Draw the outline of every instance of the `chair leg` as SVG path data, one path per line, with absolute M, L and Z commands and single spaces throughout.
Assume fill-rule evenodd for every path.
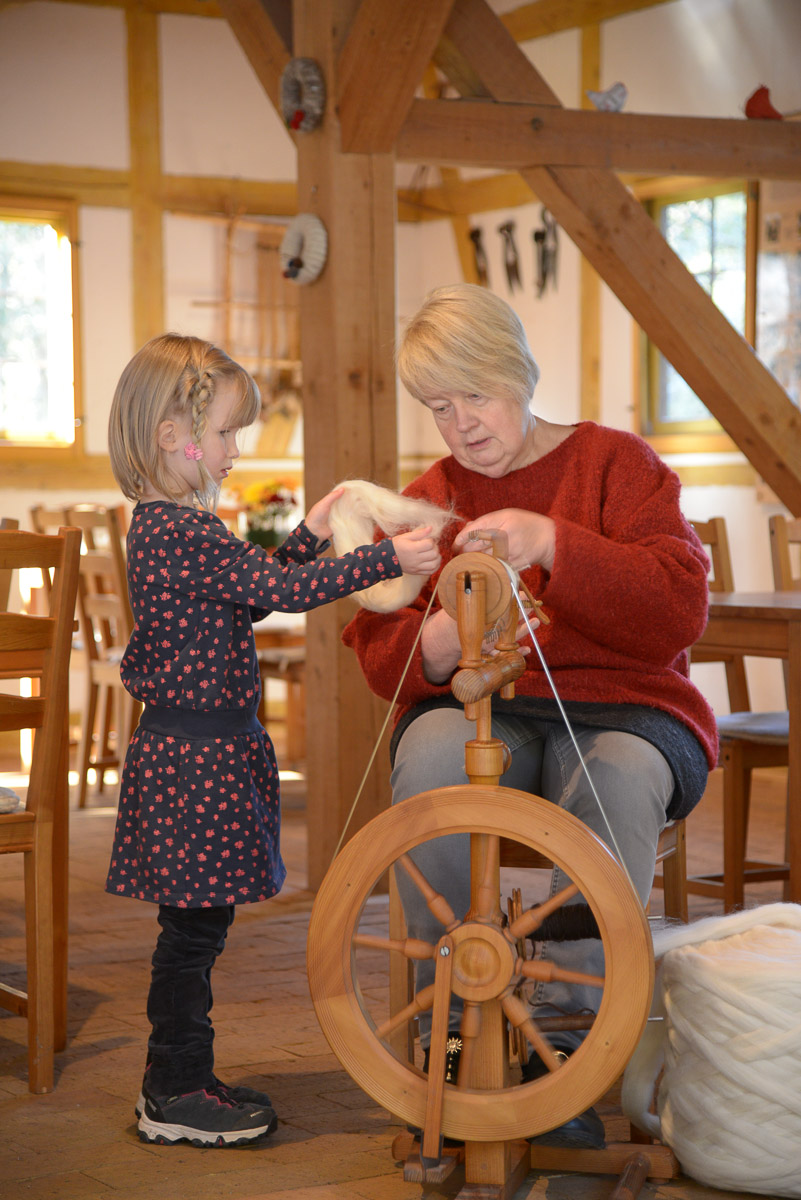
M 91 762 L 98 697 L 98 686 L 90 679 L 88 683 L 86 702 L 84 712 L 79 759 L 79 777 L 78 808 L 84 808 L 86 804 L 88 781 L 88 772 Z
M 57 1052 L 66 1048 L 67 1036 L 68 942 L 69 888 L 69 748 L 67 734 L 65 729 L 64 752 L 59 768 L 60 789 L 54 812 L 53 837 L 53 977 L 54 1047 Z
M 115 722 L 114 717 L 114 690 L 104 683 L 101 688 L 102 703 L 101 725 L 98 738 L 98 744 L 95 759 L 98 764 L 96 768 L 97 786 L 98 793 L 102 795 L 105 785 L 105 776 L 108 761 L 113 757 L 111 745 L 111 737 Z
M 686 924 L 689 918 L 688 913 L 686 855 L 686 839 L 685 824 L 683 820 L 677 822 L 672 832 L 674 848 L 672 852 L 665 857 L 662 864 L 664 903 L 665 916 Z
M 747 833 L 747 814 L 749 806 L 751 783 L 751 770 L 745 767 L 742 747 L 736 740 L 722 745 L 720 757 L 723 769 L 723 826 L 724 878 L 723 897 L 725 914 L 744 905 L 744 880 Z
M 33 849 L 25 854 L 26 930 L 27 955 L 28 1047 L 29 1091 L 38 1094 L 52 1091 L 54 1085 L 53 926 L 52 829 L 48 824 L 37 822 Z

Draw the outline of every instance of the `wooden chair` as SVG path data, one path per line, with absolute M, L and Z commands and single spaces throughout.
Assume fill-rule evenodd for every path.
M 57 537 L 19 531 L 0 531 L 0 572 L 34 567 L 52 573 L 47 617 L 0 611 L 0 673 L 5 679 L 38 676 L 40 690 L 33 698 L 0 693 L 0 731 L 34 730 L 33 753 L 24 809 L 0 815 L 0 853 L 22 853 L 25 861 L 24 878 L 27 970 L 26 991 L 0 983 L 0 1006 L 28 1019 L 29 1089 L 37 1094 L 53 1090 L 55 1050 L 66 1045 L 68 796 L 68 678 L 80 555 L 80 530 L 64 529 Z
M 120 675 L 120 661 L 133 629 L 133 620 L 128 597 L 125 565 L 124 534 L 127 522 L 124 506 L 80 505 L 68 508 L 69 523 L 82 529 L 83 541 L 78 589 L 78 611 L 86 662 L 86 693 L 78 768 L 79 777 L 78 808 L 86 807 L 89 771 L 95 770 L 99 793 L 104 789 L 106 772 L 111 769 L 120 771 L 125 749 L 138 719 L 138 707 L 123 687 Z
M 720 743 L 719 762 L 723 775 L 723 872 L 690 877 L 687 882 L 687 892 L 722 899 L 725 913 L 744 905 L 746 883 L 789 879 L 788 863 L 771 863 L 746 858 L 752 774 L 754 768 L 788 766 L 789 719 L 787 712 L 751 712 L 743 655 L 734 655 L 724 658 L 714 653 L 693 649 L 693 662 L 724 661 L 731 713 L 717 718 Z M 696 532 L 710 554 L 712 569 L 709 586 L 711 592 L 734 591 L 734 585 L 728 537 L 724 518 L 717 517 L 705 522 L 692 522 Z
M 60 528 L 69 525 L 67 506 L 60 506 L 49 507 L 45 505 L 37 505 L 30 508 L 31 526 L 36 533 L 52 535 L 57 534 Z M 42 572 L 42 587 L 46 596 L 50 593 L 51 582 L 51 576 L 49 572 Z
M 7 609 L 9 598 L 13 572 L 10 570 L 3 570 L 0 574 L 0 611 Z M 17 519 L 4 517 L 0 519 L 0 531 L 9 531 L 18 529 L 18 523 Z
M 801 591 L 801 519 L 775 515 L 769 519 L 769 527 L 774 584 L 777 591 Z M 786 834 L 785 857 L 789 862 L 789 827 Z M 786 688 L 788 683 L 788 662 L 783 662 Z M 784 899 L 789 899 L 789 888 L 786 883 Z M 793 547 L 800 548 L 794 554 Z M 794 558 L 798 566 L 794 566 Z

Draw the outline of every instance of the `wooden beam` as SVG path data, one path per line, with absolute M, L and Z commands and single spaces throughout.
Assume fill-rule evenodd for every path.
M 638 172 L 695 173 L 726 177 L 737 174 L 762 179 L 801 179 L 801 122 L 669 116 L 560 109 L 550 105 L 501 103 L 484 100 L 434 100 L 416 99 L 399 133 L 396 149 L 398 160 L 453 165 L 471 165 L 506 169 L 536 166 L 574 166 Z
M 503 15 L 500 19 L 516 41 L 520 42 L 552 34 L 573 28 L 582 27 L 623 15 L 663 4 L 671 0 L 535 0 Z
M 404 221 L 433 220 L 460 214 L 465 215 L 519 206 L 534 202 L 536 196 L 527 182 L 517 173 L 503 173 L 495 176 L 472 179 L 461 179 L 458 188 L 428 187 L 419 192 L 409 188 L 399 188 L 398 193 L 398 219 Z
M 602 350 L 601 327 L 601 287 L 599 275 L 583 255 L 580 260 L 580 414 L 582 419 L 601 422 L 601 362 Z M 600 24 L 584 26 L 581 32 L 581 86 L 582 106 L 588 109 L 592 105 L 587 95 L 588 90 L 598 91 L 600 83 L 601 40 Z
M 164 330 L 164 259 L 162 210 L 157 198 L 161 177 L 160 77 L 158 43 L 158 16 L 135 8 L 126 10 L 128 75 L 131 200 L 134 344 L 137 348 Z
M 362 477 L 397 487 L 397 430 L 394 355 L 395 336 L 395 204 L 394 159 L 391 154 L 342 154 L 335 106 L 337 61 L 355 13 L 355 0 L 294 0 L 295 53 L 317 59 L 329 86 L 328 108 L 319 129 L 298 137 L 298 200 L 301 211 L 318 214 L 328 230 L 328 259 L 320 278 L 300 289 L 306 499 L 309 506 L 342 478 Z M 308 758 L 308 886 L 317 887 L 328 869 L 388 707 L 369 692 L 354 655 L 341 644 L 341 629 L 354 613 L 352 601 L 324 606 L 309 614 L 307 626 L 308 671 L 307 710 L 314 751 Z M 363 792 L 348 835 L 390 804 L 385 747 Z
M 291 56 L 291 6 L 275 0 L 217 0 L 223 15 L 228 22 L 262 86 L 281 116 L 280 91 L 281 75 Z
M 163 176 L 160 199 L 166 211 L 198 215 L 241 215 L 287 217 L 297 214 L 297 184 L 293 182 L 262 182 L 237 178 L 181 176 Z
M 339 60 L 337 74 L 338 113 L 343 152 L 387 153 L 393 150 L 396 137 L 448 19 L 453 0 L 407 0 L 403 3 L 388 3 L 384 0 L 362 0 Z
M 524 176 L 562 227 L 642 327 L 681 374 L 792 513 L 801 515 L 801 414 L 771 374 L 692 277 L 631 193 L 608 171 L 579 168 L 542 168 L 525 169 Z M 550 89 L 483 0 L 457 0 L 446 33 L 453 51 L 475 54 L 469 61 L 484 87 L 502 94 L 497 98 L 537 104 Z M 516 79 L 516 94 L 509 95 L 509 78 Z

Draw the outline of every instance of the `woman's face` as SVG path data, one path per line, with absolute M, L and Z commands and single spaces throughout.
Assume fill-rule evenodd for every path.
M 533 435 L 536 423 L 531 412 L 510 397 L 489 396 L 475 393 L 447 392 L 425 402 L 433 413 L 436 424 L 455 459 L 464 467 L 492 478 L 499 478 L 530 463 L 534 458 Z

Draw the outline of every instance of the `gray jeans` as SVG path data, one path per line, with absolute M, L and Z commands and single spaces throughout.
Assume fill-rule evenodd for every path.
M 631 734 L 574 724 L 573 731 L 630 876 L 644 905 L 652 887 L 657 844 L 674 787 L 671 769 L 661 753 L 647 741 Z M 506 742 L 513 759 L 500 785 L 539 795 L 576 816 L 610 846 L 609 833 L 565 725 L 520 716 L 496 716 L 493 720 L 492 734 Z M 467 721 L 461 709 L 440 708 L 421 715 L 405 731 L 398 746 L 392 778 L 393 805 L 426 790 L 468 782 L 464 767 L 464 743 L 475 735 L 475 724 Z M 470 907 L 469 836 L 460 834 L 430 840 L 413 850 L 412 857 L 432 885 L 445 896 L 458 917 L 462 917 Z M 538 985 L 532 999 L 535 1017 L 589 1009 L 597 1011 L 598 989 L 555 981 Z M 430 912 L 419 890 L 401 870 L 395 872 L 410 936 L 436 943 L 444 930 Z M 541 955 L 564 968 L 603 975 L 603 949 L 600 940 L 543 943 Z M 434 982 L 434 961 L 428 960 L 416 964 L 417 990 Z M 581 1033 L 560 1033 L 556 1043 L 568 1050 L 581 1042 Z M 449 1028 L 459 1029 L 461 1001 L 452 995 Z M 426 1046 L 430 1037 L 430 1013 L 420 1015 L 421 1043 Z M 552 872 L 552 893 L 565 886 L 566 877 L 558 867 Z

